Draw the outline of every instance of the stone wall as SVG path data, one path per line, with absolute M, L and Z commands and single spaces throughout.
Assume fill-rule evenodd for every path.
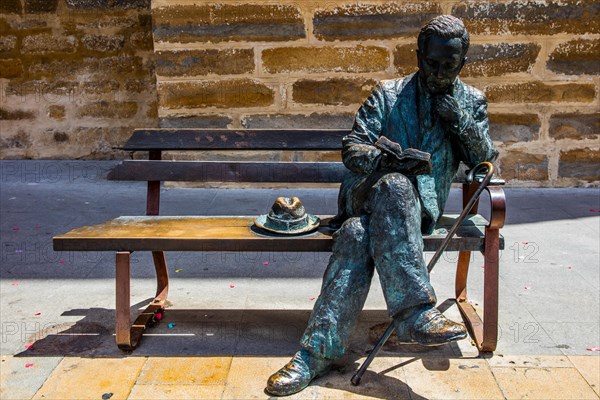
M 1 0 L 0 5 L 0 149 L 2 158 L 84 158 L 99 159 L 128 157 L 112 148 L 125 142 L 135 127 L 157 126 L 157 111 L 156 88 L 153 60 L 152 22 L 149 0 Z
M 124 141 L 131 127 L 159 125 L 165 127 L 268 128 L 351 128 L 354 112 L 378 81 L 415 72 L 416 35 L 422 23 L 443 12 L 461 17 L 471 32 L 472 44 L 462 78 L 485 92 L 490 102 L 491 135 L 501 151 L 500 172 L 513 185 L 544 186 L 594 185 L 600 184 L 600 5 L 596 0 L 404 1 L 223 0 L 219 1 L 152 0 L 150 25 L 148 1 L 100 0 L 57 0 L 51 1 L 7 0 L 0 5 L 1 55 L 2 113 L 2 142 L 3 157 L 55 157 L 62 153 L 69 157 L 123 157 L 109 148 Z M 259 154 L 263 159 L 338 160 L 339 153 L 280 153 Z M 28 89 L 40 87 L 52 96 L 26 97 Z M 203 158 L 216 159 L 230 156 L 227 152 L 206 154 Z M 85 94 L 90 91 L 97 97 L 91 101 Z M 152 24 L 153 43 L 147 35 Z M 154 46 L 154 64 L 149 57 Z
M 414 52 L 418 30 L 423 23 L 435 15 L 447 13 L 463 18 L 472 34 L 469 62 L 462 74 L 465 81 L 483 90 L 490 100 L 491 133 L 501 152 L 500 166 L 502 175 L 516 185 L 569 185 L 597 183 L 600 175 L 599 150 L 600 119 L 598 94 L 600 67 L 600 6 L 596 0 L 569 1 L 433 1 L 316 1 L 306 0 L 267 2 L 251 1 L 178 1 L 154 0 L 152 6 L 158 88 L 160 125 L 166 127 L 278 128 L 299 127 L 351 127 L 355 110 L 378 81 L 415 72 L 416 58 Z M 274 156 L 301 159 L 337 159 L 337 154 L 286 154 Z

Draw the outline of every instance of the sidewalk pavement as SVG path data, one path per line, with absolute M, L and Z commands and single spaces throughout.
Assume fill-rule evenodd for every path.
M 1 161 L 0 166 L 0 230 L 1 240 L 0 293 L 0 399 L 225 399 L 269 398 L 263 391 L 267 377 L 283 365 L 295 351 L 318 292 L 328 255 L 307 253 L 167 253 L 171 281 L 170 306 L 162 323 L 150 330 L 134 353 L 122 353 L 114 345 L 114 255 L 109 253 L 52 252 L 51 237 L 79 226 L 95 224 L 120 215 L 143 215 L 145 208 L 145 183 L 105 181 L 104 176 L 115 162 L 69 161 Z M 330 399 L 596 399 L 600 398 L 600 286 L 600 189 L 541 189 L 507 188 L 507 225 L 502 231 L 507 245 L 501 256 L 499 343 L 494 355 L 480 355 L 468 339 L 451 345 L 429 348 L 389 343 L 371 365 L 360 386 L 351 386 L 350 379 L 378 336 L 372 327 L 387 321 L 383 297 L 376 277 L 347 356 L 327 375 L 293 398 Z M 263 214 L 277 195 L 298 195 L 312 214 L 336 213 L 336 190 L 298 189 L 163 189 L 162 214 Z M 133 315 L 153 296 L 153 270 L 149 254 L 135 253 L 132 266 L 132 311 Z M 461 320 L 452 302 L 454 253 L 446 253 L 431 275 L 440 302 L 449 318 Z M 476 254 L 470 268 L 470 297 L 477 308 L 482 304 L 482 256 Z M 453 191 L 446 211 L 459 211 L 458 191 Z

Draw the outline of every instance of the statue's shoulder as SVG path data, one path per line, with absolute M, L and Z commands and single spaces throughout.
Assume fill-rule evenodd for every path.
M 378 87 L 386 98 L 389 103 L 395 103 L 398 97 L 405 87 L 413 82 L 413 78 L 415 78 L 415 74 L 413 74 L 408 76 L 400 78 L 394 79 L 382 80 L 378 82 Z
M 456 83 L 457 87 L 460 88 L 461 92 L 464 94 L 465 98 L 475 103 L 481 103 L 483 102 L 488 103 L 485 94 L 480 90 L 463 82 L 463 81 L 457 78 Z
M 392 92 L 399 93 L 415 76 L 415 74 L 413 74 L 400 78 L 395 79 L 381 80 L 378 85 L 386 92 Z

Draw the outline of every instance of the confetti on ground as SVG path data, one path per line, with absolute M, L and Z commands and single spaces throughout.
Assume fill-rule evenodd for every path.
M 527 290 L 531 289 L 531 286 L 530 286 L 526 284 L 524 287 L 525 290 Z
M 14 282 L 10 284 L 13 286 L 19 286 L 19 282 Z
M 35 228 L 38 229 L 42 228 L 42 226 L 40 225 L 36 225 Z
M 525 245 L 529 244 L 529 242 L 522 242 L 520 243 Z
M 311 301 L 313 301 L 317 298 L 313 297 L 310 297 L 309 300 Z
M 43 313 L 40 312 L 37 312 L 33 315 L 38 316 L 39 316 Z
M 175 272 L 177 273 L 179 273 L 183 270 L 181 269 L 176 269 Z
M 593 212 L 600 212 L 600 209 L 591 209 L 588 211 Z
M 262 264 L 262 265 L 266 265 L 264 266 L 269 265 L 269 262 L 268 261 L 264 261 Z
M 234 284 L 230 284 L 229 287 L 231 288 L 235 288 L 235 285 Z
M 585 349 L 588 351 L 600 351 L 600 347 L 590 347 Z
M 104 393 L 102 396 L 102 400 L 107 400 L 111 398 L 112 398 L 113 394 L 114 393 L 110 392 L 108 393 Z
M 34 364 L 32 363 L 26 363 L 25 366 L 25 368 L 30 368 L 34 366 Z
M 20 228 L 18 227 L 14 227 L 13 230 L 16 231 L 20 230 Z
M 29 350 L 33 349 L 33 345 L 32 344 L 28 344 L 24 346 L 26 349 L 31 349 Z
M 571 266 L 566 267 L 570 270 L 574 267 Z
M 156 319 L 160 321 L 161 320 L 163 316 L 162 313 L 156 313 L 155 316 Z
M 61 258 L 60 263 L 64 264 L 66 262 L 64 261 L 66 260 L 62 259 Z
M 173 329 L 176 325 L 176 323 L 169 323 L 168 326 L 169 329 Z
M 15 250 L 15 253 L 23 253 L 23 250 L 22 250 L 18 249 L 20 250 Z

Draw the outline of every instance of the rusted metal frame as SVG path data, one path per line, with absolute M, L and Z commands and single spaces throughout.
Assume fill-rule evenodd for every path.
M 465 255 L 459 254 L 459 262 L 457 267 L 456 286 L 456 294 L 457 304 L 478 349 L 482 352 L 491 352 L 496 350 L 498 329 L 498 295 L 499 273 L 499 230 L 504 226 L 506 206 L 504 192 L 500 186 L 488 186 L 486 189 L 489 194 L 491 205 L 491 214 L 489 223 L 485 229 L 484 262 L 484 302 L 483 321 L 474 308 L 467 300 L 466 283 L 470 253 Z
M 127 251 L 116 252 L 116 339 L 118 347 L 122 350 L 132 350 L 136 348 L 145 330 L 156 321 L 155 314 L 163 311 L 168 293 L 168 274 L 165 255 L 163 251 L 153 251 L 152 255 L 157 279 L 157 289 L 154 299 L 131 325 L 130 310 L 130 258 L 131 252 Z M 146 215 L 158 215 L 160 202 L 160 181 L 148 181 Z M 161 151 L 149 151 L 149 160 L 161 160 Z
M 168 278 L 164 253 L 160 251 L 152 252 L 157 276 L 157 289 L 155 298 L 137 318 L 132 325 L 130 315 L 130 258 L 131 252 L 127 251 L 118 251 L 116 255 L 116 325 L 115 329 L 117 346 L 122 350 L 128 351 L 136 348 L 145 330 L 156 322 L 156 314 L 164 311 L 164 306 L 168 292 Z

